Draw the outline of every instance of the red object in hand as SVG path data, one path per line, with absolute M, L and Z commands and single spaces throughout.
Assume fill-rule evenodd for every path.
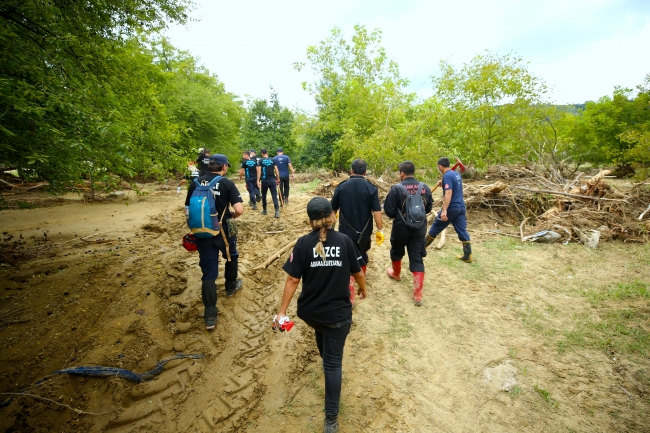
M 274 316 L 273 330 L 277 331 L 277 330 L 289 332 L 293 327 L 294 326 L 294 322 L 289 320 L 290 319 L 286 316 L 282 317 L 278 320 L 276 322 L 277 316 Z

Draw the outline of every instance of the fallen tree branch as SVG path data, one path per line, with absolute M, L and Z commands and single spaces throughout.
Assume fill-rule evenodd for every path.
M 522 222 L 520 225 L 519 230 L 520 228 L 520 239 L 523 244 L 524 240 L 523 229 L 524 225 L 529 218 L 527 216 Z
M 650 205 L 648 205 L 648 206 L 644 212 L 642 213 L 641 214 L 638 218 L 638 220 L 642 220 L 645 215 L 650 211 Z
M 285 252 L 291 248 L 296 244 L 297 240 L 297 239 L 285 245 L 282 249 L 281 249 L 274 254 L 261 265 L 253 269 L 253 270 L 264 269 L 266 268 Z
M 599 201 L 605 201 L 624 202 L 629 204 L 628 200 L 622 199 L 612 199 L 596 197 L 588 196 L 555 191 L 551 190 L 543 190 L 524 187 L 515 186 L 514 188 L 532 192 L 539 193 L 544 193 L 554 195 L 565 196 L 574 198 L 590 200 Z

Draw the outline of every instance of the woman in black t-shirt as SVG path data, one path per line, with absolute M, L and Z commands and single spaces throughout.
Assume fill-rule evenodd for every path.
M 316 343 L 323 362 L 325 381 L 325 432 L 332 433 L 338 431 L 338 412 L 341 388 L 343 348 L 352 323 L 352 311 L 348 287 L 350 274 L 354 276 L 359 286 L 359 295 L 362 300 L 366 297 L 365 276 L 361 270 L 362 258 L 355 245 L 349 237 L 332 229 L 336 220 L 329 201 L 321 197 L 315 197 L 308 203 L 307 211 L 313 231 L 297 240 L 295 247 L 283 268 L 288 274 L 284 289 L 282 303 L 276 320 L 282 321 L 286 316 L 286 311 L 301 279 L 303 280 L 302 291 L 298 299 L 297 315 L 315 330 Z

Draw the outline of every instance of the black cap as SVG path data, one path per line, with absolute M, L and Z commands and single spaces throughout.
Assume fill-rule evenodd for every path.
M 215 162 L 220 165 L 229 165 L 228 160 L 226 156 L 222 154 L 215 154 L 210 156 L 210 160 Z
M 332 213 L 332 208 L 330 202 L 326 198 L 320 197 L 315 197 L 308 202 L 307 209 L 307 214 L 311 220 L 318 220 L 324 218 L 328 216 Z
M 281 148 L 277 148 L 277 152 L 283 152 L 283 148 L 279 147 Z
M 253 153 L 257 153 L 256 152 L 254 149 L 250 149 L 249 152 Z

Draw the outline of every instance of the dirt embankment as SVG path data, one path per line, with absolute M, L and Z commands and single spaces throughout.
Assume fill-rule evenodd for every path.
M 96 204 L 68 203 L 55 207 L 0 212 L 6 243 L 17 242 L 24 256 L 15 256 L 16 266 L 0 266 L 3 284 L 0 330 L 0 392 L 27 392 L 2 409 L 0 428 L 7 431 L 218 432 L 321 431 L 322 423 L 323 378 L 317 351 L 309 328 L 298 320 L 291 333 L 273 333 L 269 326 L 280 300 L 285 274 L 280 270 L 288 252 L 266 269 L 255 269 L 279 249 L 308 230 L 304 210 L 311 193 L 295 192 L 280 220 L 247 209 L 240 223 L 240 271 L 245 288 L 233 298 L 224 297 L 223 279 L 219 278 L 219 320 L 216 332 L 204 332 L 197 253 L 187 253 L 179 243 L 185 231 L 181 196 L 173 192 L 155 192 L 132 201 Z M 469 215 L 476 262 L 469 265 L 454 259 L 460 248 L 452 230 L 443 249 L 428 252 L 423 307 L 417 308 L 410 302 L 411 280 L 407 270 L 401 283 L 387 279 L 389 240 L 371 250 L 368 272 L 369 298 L 358 303 L 345 353 L 341 432 L 520 431 L 648 431 L 650 367 L 647 356 L 650 308 L 647 297 L 605 298 L 619 282 L 650 282 L 650 252 L 647 246 L 611 242 L 592 252 L 578 244 L 523 245 L 491 231 L 495 226 L 510 228 L 507 219 L 478 211 Z M 204 359 L 171 361 L 153 381 L 137 384 L 117 377 L 99 378 L 58 375 L 34 386 L 37 381 L 66 366 L 99 365 L 124 368 L 138 372 L 150 370 L 160 360 L 178 353 L 204 354 Z M 626 312 L 608 334 L 610 314 L 617 309 Z M 295 300 L 288 313 L 295 319 Z M 387 239 L 391 222 L 385 218 Z

